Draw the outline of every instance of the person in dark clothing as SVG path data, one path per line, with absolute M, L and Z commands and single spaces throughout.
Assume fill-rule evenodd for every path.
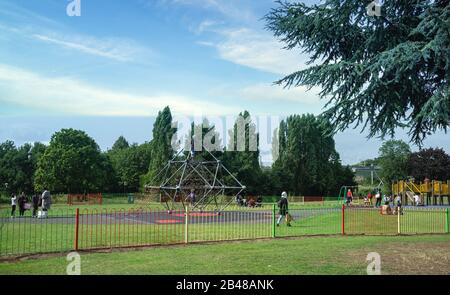
M 35 193 L 32 197 L 32 207 L 33 205 L 32 217 L 35 218 L 37 217 L 37 213 L 39 205 L 39 201 L 40 197 Z
M 25 194 L 22 191 L 22 194 L 20 196 L 18 200 L 19 210 L 19 214 L 20 216 L 24 216 L 25 210 L 26 198 Z
M 263 198 L 260 196 L 258 196 L 256 203 L 256 207 L 261 207 L 262 206 Z
M 279 212 L 279 217 L 277 221 L 277 226 L 279 226 L 283 218 L 287 218 L 285 217 L 289 214 L 288 209 L 288 204 L 287 193 L 285 192 L 283 192 L 280 201 L 278 202 Z M 287 222 L 287 226 L 291 226 L 290 222 Z

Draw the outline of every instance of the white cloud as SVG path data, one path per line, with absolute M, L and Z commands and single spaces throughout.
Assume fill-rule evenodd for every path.
M 0 23 L 0 36 L 18 36 L 22 38 L 27 38 L 52 45 L 60 47 L 67 50 L 76 51 L 81 53 L 109 59 L 121 62 L 146 62 L 157 56 L 152 50 L 144 46 L 133 40 L 125 38 L 109 37 L 99 38 L 87 35 L 65 33 L 65 34 L 55 31 L 40 28 L 40 29 L 28 27 L 16 27 Z
M 261 84 L 256 84 L 245 87 L 241 90 L 240 94 L 243 98 L 252 100 L 263 101 L 287 101 L 296 102 L 313 105 L 318 105 L 323 103 L 320 99 L 319 95 L 320 89 L 316 88 L 313 88 L 309 91 L 307 87 L 302 86 L 288 89 L 284 89 L 283 87 L 277 85 Z
M 116 38 L 99 39 L 86 36 L 79 36 L 73 35 L 69 37 L 65 37 L 39 34 L 33 34 L 32 37 L 38 40 L 65 48 L 78 51 L 84 53 L 123 62 L 135 61 L 136 57 L 144 53 L 150 53 L 149 50 L 139 45 L 134 41 Z
M 149 95 L 138 95 L 101 88 L 77 80 L 66 78 L 43 77 L 36 73 L 10 66 L 0 64 L 0 101 L 13 103 L 27 107 L 64 114 L 82 115 L 144 116 L 154 115 L 165 106 L 169 105 L 175 114 L 184 115 L 221 115 L 238 113 L 237 109 L 180 95 L 165 93 L 161 93 Z
M 268 33 L 258 32 L 244 27 L 239 29 L 216 31 L 224 40 L 214 45 L 222 59 L 241 65 L 263 71 L 282 75 L 286 75 L 306 67 L 307 56 L 295 50 L 287 50 L 283 49 L 283 44 L 276 40 L 273 36 Z
M 256 21 L 257 19 L 253 13 L 250 8 L 244 6 L 241 0 L 159 0 L 159 3 L 163 4 L 182 5 L 188 5 L 197 7 L 201 9 L 215 11 L 230 19 L 236 19 L 242 21 Z
M 192 28 L 190 30 L 196 34 L 200 34 L 217 26 L 223 24 L 223 22 L 216 21 L 207 19 L 201 22 L 196 27 Z

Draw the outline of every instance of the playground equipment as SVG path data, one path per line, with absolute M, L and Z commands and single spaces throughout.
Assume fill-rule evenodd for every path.
M 198 210 L 203 211 L 209 204 L 213 203 L 216 212 L 220 212 L 230 205 L 245 188 L 227 168 L 207 149 L 203 147 L 206 152 L 197 154 L 193 151 L 187 152 L 183 149 L 171 160 L 164 167 L 155 178 L 157 178 L 162 175 L 162 182 L 158 185 L 146 185 L 145 187 L 147 192 L 156 192 L 159 194 L 160 202 L 164 203 L 170 212 L 180 205 L 185 208 L 190 205 L 192 206 L 190 210 Z M 225 195 L 232 195 L 228 202 L 223 205 L 219 205 L 218 198 Z M 191 199 L 190 194 L 194 192 L 195 200 Z
M 416 182 L 412 180 L 402 180 L 396 181 L 392 183 L 392 193 L 401 197 L 402 199 L 402 203 L 406 205 L 409 203 L 414 204 L 414 195 L 418 194 L 421 200 L 424 205 L 445 205 L 444 199 L 447 198 L 447 204 L 450 205 L 450 197 L 449 192 L 450 184 L 450 180 L 446 181 L 447 182 L 434 180 L 432 181 L 426 179 L 424 182 Z
M 359 190 L 359 186 L 342 186 L 340 189 L 338 197 L 338 202 L 343 204 L 344 203 L 346 202 L 347 197 L 347 193 L 349 189 L 352 191 L 353 197 Z
M 342 186 L 340 189 L 338 197 L 338 203 L 343 204 L 346 202 L 347 198 L 347 193 L 350 188 L 352 192 L 353 197 L 352 204 L 358 205 L 362 205 L 366 206 L 371 205 L 370 200 L 365 200 L 366 194 L 367 192 L 371 192 L 373 196 L 377 191 L 381 192 L 381 188 L 383 184 L 383 183 L 380 179 L 380 181 L 377 186 L 373 186 L 369 188 L 360 185 L 354 186 Z M 363 194 L 362 198 L 358 195 Z

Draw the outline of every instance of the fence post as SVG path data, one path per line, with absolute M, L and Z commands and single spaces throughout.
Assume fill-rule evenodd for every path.
M 273 204 L 272 209 L 272 238 L 276 238 L 276 206 L 277 205 Z
M 401 220 L 400 215 L 401 217 L 400 210 L 398 210 L 397 215 L 398 216 L 397 221 L 398 233 L 400 236 L 401 232 L 401 223 L 400 218 Z
M 79 208 L 77 208 L 76 211 L 76 222 L 75 227 L 76 225 L 75 232 L 75 246 L 74 244 L 75 251 L 79 251 L 78 250 L 79 245 L 78 247 L 79 233 Z
M 189 205 L 187 205 L 185 209 L 185 244 L 188 244 L 189 242 L 189 211 Z
M 342 223 L 341 221 L 342 227 L 342 235 L 345 235 L 345 204 L 342 204 Z
M 450 209 L 446 208 L 446 219 L 445 217 L 446 222 L 445 227 L 446 229 L 446 233 L 449 233 L 449 210 Z

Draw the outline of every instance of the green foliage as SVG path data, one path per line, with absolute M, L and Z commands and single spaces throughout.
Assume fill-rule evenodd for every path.
M 209 152 L 213 155 L 217 158 L 220 158 L 223 154 L 223 147 L 222 140 L 214 125 L 209 122 L 205 117 L 201 124 L 196 125 L 193 121 L 191 124 L 190 137 L 186 139 L 185 147 L 190 147 L 189 150 L 193 149 L 191 143 L 194 143 L 194 149 L 196 141 L 202 148 L 201 152 L 196 151 L 195 153 L 196 155 L 200 154 L 202 158 L 208 161 L 214 160 L 209 153 Z M 206 149 L 210 150 L 208 151 Z
M 264 184 L 266 183 L 263 178 L 263 174 L 260 166 L 259 157 L 259 135 L 256 131 L 256 125 L 254 124 L 248 111 L 239 114 L 233 127 L 233 129 L 229 130 L 229 136 L 230 140 L 228 148 L 224 154 L 223 160 L 225 165 L 243 185 L 247 187 L 247 193 L 253 195 L 262 194 L 264 191 Z M 239 144 L 238 137 L 245 141 Z M 256 146 L 251 146 L 250 142 L 256 142 Z M 256 151 L 251 151 L 249 147 L 256 148 Z M 243 130 L 243 134 L 238 134 L 242 132 Z
M 113 146 L 113 148 L 106 154 L 111 162 L 116 178 L 115 186 L 117 191 L 136 192 L 140 189 L 140 178 L 147 173 L 150 160 L 150 156 L 151 152 L 149 143 L 145 143 L 141 145 L 134 144 L 130 146 L 123 137 L 120 137 Z
M 310 56 L 309 67 L 290 74 L 277 82 L 287 87 L 303 85 L 322 88 L 321 96 L 328 99 L 328 108 L 323 115 L 329 119 L 334 130 L 342 131 L 350 126 L 363 124 L 364 128 L 369 127 L 369 136 L 393 134 L 397 127 L 409 127 L 412 140 L 419 143 L 429 134 L 439 129 L 446 129 L 450 123 L 450 6 L 447 0 L 383 1 L 381 16 L 368 16 L 366 9 L 367 1 L 337 0 L 325 0 L 319 4 L 309 5 L 302 3 L 282 2 L 265 17 L 269 29 L 291 49 L 299 47 Z
M 408 160 L 408 174 L 414 178 L 419 181 L 423 181 L 427 178 L 430 180 L 442 180 L 440 181 L 450 180 L 450 156 L 442 149 L 437 149 L 429 148 L 410 154 Z
M 34 191 L 33 183 L 34 179 L 34 172 L 36 168 L 38 160 L 45 150 L 45 145 L 38 143 L 34 143 L 34 145 L 26 144 L 18 148 L 15 147 L 14 142 L 9 141 L 0 144 L 0 183 L 1 187 L 0 191 L 5 191 L 8 193 L 18 193 L 23 191 L 28 194 Z
M 126 149 L 130 147 L 129 143 L 128 142 L 125 138 L 124 136 L 120 136 L 115 142 L 113 145 L 111 150 L 114 151 Z
M 400 179 L 405 179 L 408 175 L 407 167 L 408 163 L 408 158 L 411 153 L 409 145 L 404 142 L 400 140 L 390 140 L 383 143 L 379 150 L 379 164 L 381 168 L 380 176 L 384 183 L 387 191 L 391 191 L 390 185 L 392 181 Z
M 106 156 L 101 153 L 99 148 L 95 141 L 82 131 L 71 129 L 63 129 L 52 136 L 50 144 L 38 161 L 37 168 L 35 175 L 35 188 L 39 191 L 46 189 L 56 192 L 79 193 L 103 190 L 111 177 L 107 173 L 112 171 L 109 166 Z
M 174 152 L 172 146 L 172 136 L 176 133 L 176 129 L 172 127 L 172 115 L 169 107 L 168 106 L 163 109 L 164 110 L 159 112 L 153 127 L 153 138 L 150 144 L 150 161 L 147 175 L 142 179 L 146 183 L 160 183 L 162 176 L 158 174 L 161 170 L 173 156 Z
M 325 133 L 328 129 L 328 123 L 321 118 L 317 118 L 313 115 L 295 115 L 288 117 L 286 121 L 282 121 L 279 128 L 279 135 L 280 151 L 278 159 L 273 164 L 271 177 L 273 181 L 273 188 L 278 192 L 286 190 L 295 195 L 325 195 L 336 194 L 342 185 L 350 185 L 354 184 L 352 171 L 348 168 L 343 168 L 340 162 L 339 156 L 335 149 L 335 144 L 333 138 Z

